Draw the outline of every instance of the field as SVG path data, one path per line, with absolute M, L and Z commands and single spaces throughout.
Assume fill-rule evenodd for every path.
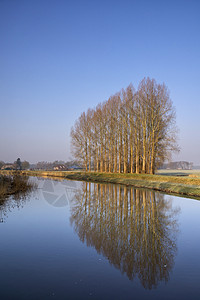
M 174 176 L 186 176 L 200 178 L 200 170 L 170 170 L 164 169 L 162 170 L 163 169 L 157 171 L 158 176 L 159 175 Z

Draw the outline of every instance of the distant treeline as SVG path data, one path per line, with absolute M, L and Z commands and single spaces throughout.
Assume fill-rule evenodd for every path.
M 161 169 L 177 169 L 188 170 L 192 170 L 193 168 L 193 164 L 192 162 L 182 161 L 177 161 L 179 162 L 174 162 L 166 163 L 161 166 Z
M 94 109 L 90 109 L 86 112 L 83 112 L 71 130 L 71 137 L 73 153 L 76 158 L 85 166 L 86 171 L 91 170 L 103 172 L 146 173 L 154 174 L 156 168 L 161 165 L 169 156 L 171 151 L 179 150 L 176 141 L 175 111 L 170 99 L 168 90 L 165 84 L 157 84 L 154 79 L 144 78 L 136 91 L 131 83 L 124 91 L 124 89 L 112 96 L 106 101 L 100 104 Z
M 76 169 L 80 168 L 80 167 L 79 163 L 75 160 L 70 161 L 66 162 L 61 160 L 57 160 L 53 162 L 41 161 L 35 164 L 31 164 L 30 167 L 31 169 L 44 170 L 63 170 L 63 171 L 71 169 Z
M 0 161 L 0 169 L 5 170 L 15 170 L 19 169 L 24 170 L 28 169 L 35 170 L 63 170 L 76 169 L 80 169 L 81 167 L 79 163 L 75 160 L 68 161 L 66 162 L 61 160 L 57 160 L 53 162 L 43 161 L 41 161 L 34 164 L 30 164 L 29 162 L 25 161 L 20 162 L 20 167 L 17 163 L 17 161 L 16 161 L 13 163 L 11 163 Z
M 20 169 L 24 170 L 29 169 L 30 165 L 28 161 L 25 161 L 27 160 L 21 162 L 20 158 L 17 159 L 17 160 L 12 163 L 8 162 L 0 161 L 0 169 L 5 170 L 18 170 Z

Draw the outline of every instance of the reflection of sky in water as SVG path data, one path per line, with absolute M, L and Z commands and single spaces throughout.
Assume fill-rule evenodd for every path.
M 68 204 L 62 207 L 57 207 L 48 202 L 44 195 L 43 186 L 45 181 L 40 179 L 38 193 L 33 195 L 24 205 L 22 209 L 14 208 L 9 211 L 4 223 L 0 223 L 0 234 L 1 240 L 0 251 L 1 271 L 0 275 L 2 299 L 51 299 L 86 299 L 90 298 L 97 299 L 108 299 L 112 298 L 121 299 L 131 299 L 136 298 L 151 299 L 176 299 L 180 297 L 184 299 L 197 299 L 200 291 L 198 280 L 200 272 L 200 262 L 199 258 L 200 248 L 200 243 L 198 236 L 200 229 L 200 202 L 194 200 L 165 195 L 164 199 L 172 200 L 172 209 L 180 208 L 180 212 L 176 216 L 178 228 L 176 245 L 178 249 L 174 257 L 174 265 L 170 271 L 169 282 L 159 282 L 156 288 L 151 290 L 144 289 L 136 276 L 131 282 L 125 273 L 123 274 L 109 262 L 109 258 L 97 253 L 95 245 L 87 247 L 86 243 L 81 242 L 73 224 L 69 224 L 73 209 L 77 203 L 75 198 L 68 199 Z M 46 191 L 61 196 L 66 192 L 66 185 L 53 181 L 53 190 Z M 75 190 L 83 190 L 84 183 L 76 182 Z M 93 183 L 90 188 L 93 190 Z
M 175 267 L 173 271 L 173 279 L 175 279 L 176 285 L 180 290 L 182 286 L 183 297 L 186 297 L 186 295 L 189 295 L 189 290 L 191 294 L 191 299 L 198 299 L 200 296 L 200 288 L 199 284 L 200 272 L 200 261 L 199 257 L 200 249 L 200 242 L 199 238 L 200 226 L 200 201 L 197 200 L 187 199 L 176 197 L 172 197 L 174 203 L 181 207 L 181 213 L 179 217 L 180 229 L 180 233 L 178 237 L 178 241 L 177 246 L 178 250 L 178 254 L 176 258 L 176 262 Z

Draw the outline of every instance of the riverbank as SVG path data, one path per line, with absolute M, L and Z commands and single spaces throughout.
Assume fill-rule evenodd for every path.
M 33 184 L 28 182 L 28 176 L 21 176 L 21 172 L 15 171 L 11 173 L 11 172 L 8 174 L 3 171 L 1 172 L 0 173 L 0 201 L 5 198 L 11 195 L 17 195 L 21 194 L 21 195 L 25 194 L 33 189 L 34 185 Z
M 183 195 L 184 196 L 200 199 L 200 178 L 193 177 L 187 176 L 176 176 L 160 175 L 138 174 L 128 174 L 108 173 L 104 173 L 77 171 L 21 171 L 20 174 L 25 175 L 31 176 L 46 177 L 53 177 L 73 180 L 84 181 L 96 182 L 101 183 L 107 183 L 122 184 L 128 186 L 133 186 L 139 188 L 145 188 L 163 192 L 169 194 Z M 12 174 L 13 171 L 0 171 L 0 174 Z

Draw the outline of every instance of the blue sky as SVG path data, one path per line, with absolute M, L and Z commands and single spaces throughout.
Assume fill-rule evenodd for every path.
M 177 1 L 125 1 L 76 1 L 30 0 L 24 1 L 0 0 L 0 105 L 1 111 L 0 124 L 1 128 L 0 135 L 0 160 L 13 161 L 18 157 L 31 162 L 41 161 L 66 160 L 70 159 L 70 128 L 82 112 L 105 100 L 114 93 L 126 87 L 131 81 L 136 88 L 143 77 L 147 76 L 167 85 L 177 113 L 177 124 L 179 128 L 179 144 L 182 152 L 173 159 L 192 161 L 196 164 L 200 164 L 200 4 L 199 0 Z

